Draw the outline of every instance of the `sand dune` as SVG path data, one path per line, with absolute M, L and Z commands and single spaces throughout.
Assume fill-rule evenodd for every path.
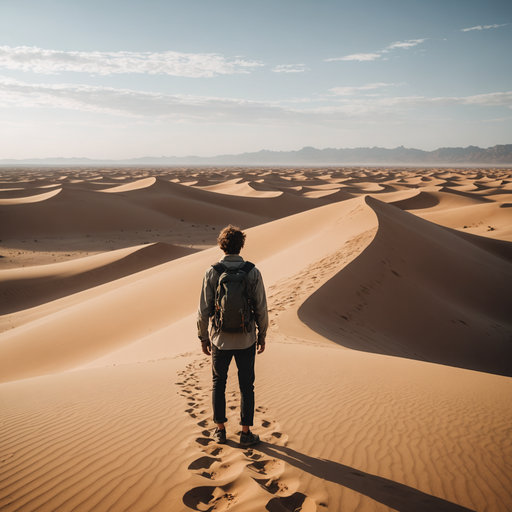
M 60 193 L 62 189 L 61 188 L 48 192 L 28 195 L 15 194 L 19 197 L 0 198 L 0 206 L 13 205 L 21 205 L 41 202 L 49 199 L 55 196 Z
M 300 319 L 325 336 L 350 348 L 462 367 L 486 372 L 512 376 L 512 346 L 509 341 L 512 337 L 512 318 L 509 311 L 512 300 L 512 261 L 506 261 L 485 250 L 485 244 L 472 245 L 469 238 L 464 239 L 441 228 L 371 198 L 366 201 L 377 213 L 379 220 L 379 230 L 375 239 L 367 250 L 348 267 L 308 299 L 299 311 Z M 340 331 L 344 336 L 341 342 Z
M 241 182 L 242 180 L 236 177 L 234 180 L 230 180 L 212 185 L 200 186 L 195 182 L 194 187 L 222 194 L 250 197 L 276 197 L 281 195 L 282 191 L 262 191 L 252 186 L 252 183 L 248 182 Z
M 205 268 L 219 259 L 219 250 L 214 248 L 124 278 L 74 295 L 70 299 L 53 302 L 9 316 L 9 325 L 16 324 L 18 328 L 3 334 L 0 345 L 0 378 L 4 381 L 66 370 L 86 363 L 135 341 L 146 333 L 158 331 L 184 318 L 196 309 L 197 294 Z M 251 239 L 246 249 L 246 257 L 258 263 L 265 272 L 265 281 L 268 287 L 276 280 L 292 275 L 326 253 L 334 252 L 342 246 L 345 239 L 339 236 L 340 230 L 353 234 L 353 229 L 340 223 L 341 219 L 362 210 L 362 199 L 341 205 L 335 204 L 310 211 L 249 231 Z M 283 264 L 265 264 L 265 260 L 271 256 L 280 260 Z M 62 340 L 57 347 L 53 344 L 56 335 Z M 269 238 L 275 240 L 272 246 L 264 242 Z M 27 351 L 31 354 L 29 363 L 26 357 Z M 293 228 L 298 225 L 302 226 L 300 230 Z M 80 333 L 75 329 L 80 324 Z M 286 261 L 293 257 L 294 262 Z
M 167 244 L 157 242 L 148 246 L 137 246 L 132 248 L 119 250 L 66 262 L 41 266 L 0 271 L 0 314 L 6 314 L 29 308 L 109 282 L 193 253 L 193 249 L 171 246 Z
M 0 510 L 101 510 L 304 511 L 508 511 L 512 509 L 511 385 L 512 293 L 512 170 L 507 169 L 269 168 L 0 169 L 0 389 Z M 249 234 L 243 255 L 261 268 L 269 300 L 270 326 L 267 351 L 257 359 L 255 431 L 264 441 L 252 449 L 241 449 L 237 442 L 239 398 L 234 367 L 228 385 L 228 444 L 221 446 L 212 441 L 211 366 L 198 348 L 194 319 L 203 271 L 221 256 L 214 243 L 219 228 L 229 223 L 240 224 Z
M 126 192 L 146 188 L 152 186 L 156 182 L 156 178 L 152 177 L 143 179 L 134 182 L 115 186 L 116 187 L 101 190 L 101 192 L 110 193 L 115 193 Z

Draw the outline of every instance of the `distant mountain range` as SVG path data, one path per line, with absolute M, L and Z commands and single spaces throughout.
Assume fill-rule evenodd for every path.
M 401 146 L 393 149 L 375 147 L 371 148 L 337 149 L 316 149 L 312 147 L 305 147 L 297 151 L 274 151 L 262 150 L 257 152 L 209 157 L 188 156 L 184 157 L 147 157 L 122 160 L 111 160 L 80 158 L 54 158 L 18 160 L 10 159 L 0 159 L 0 165 L 41 165 L 64 166 L 74 165 L 81 166 L 105 165 L 156 166 L 205 165 L 326 165 L 450 165 L 512 165 L 512 144 L 498 145 L 485 149 L 474 146 L 463 148 L 442 148 L 432 151 L 425 151 Z

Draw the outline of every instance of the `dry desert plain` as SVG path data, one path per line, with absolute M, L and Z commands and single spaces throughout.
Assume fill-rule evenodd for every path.
M 512 169 L 387 168 L 77 168 L 0 168 L 0 510 L 5 511 L 342 511 L 512 511 Z M 220 229 L 230 223 L 247 230 L 247 243 L 241 255 L 257 264 L 265 280 L 271 319 L 266 352 L 257 358 L 255 431 L 263 441 L 252 449 L 241 449 L 237 442 L 239 399 L 234 366 L 228 383 L 228 444 L 218 446 L 212 439 L 210 361 L 200 351 L 194 319 L 204 270 L 222 256 L 215 243 Z

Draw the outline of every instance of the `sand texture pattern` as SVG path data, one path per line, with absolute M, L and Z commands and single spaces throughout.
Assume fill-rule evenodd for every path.
M 0 176 L 0 511 L 154 511 L 327 512 L 384 511 L 509 512 L 512 504 L 512 169 L 386 168 L 2 168 Z M 215 443 L 211 403 L 211 361 L 200 351 L 195 318 L 203 272 L 222 256 L 215 243 L 220 230 L 231 222 L 248 233 L 242 256 L 260 268 L 267 292 L 270 322 L 266 351 L 256 360 L 256 409 L 253 430 L 262 442 L 247 449 L 239 445 L 240 397 L 234 363 L 230 369 L 227 393 L 227 445 Z

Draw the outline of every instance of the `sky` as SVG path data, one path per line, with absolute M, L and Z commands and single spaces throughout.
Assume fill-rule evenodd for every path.
M 257 2 L 236 0 L 0 0 L 0 159 L 67 157 L 122 159 L 150 156 L 210 156 L 267 150 L 288 151 L 310 146 L 317 148 L 398 147 L 432 150 L 442 147 L 490 146 L 512 143 L 512 1 L 506 0 L 261 0 Z

